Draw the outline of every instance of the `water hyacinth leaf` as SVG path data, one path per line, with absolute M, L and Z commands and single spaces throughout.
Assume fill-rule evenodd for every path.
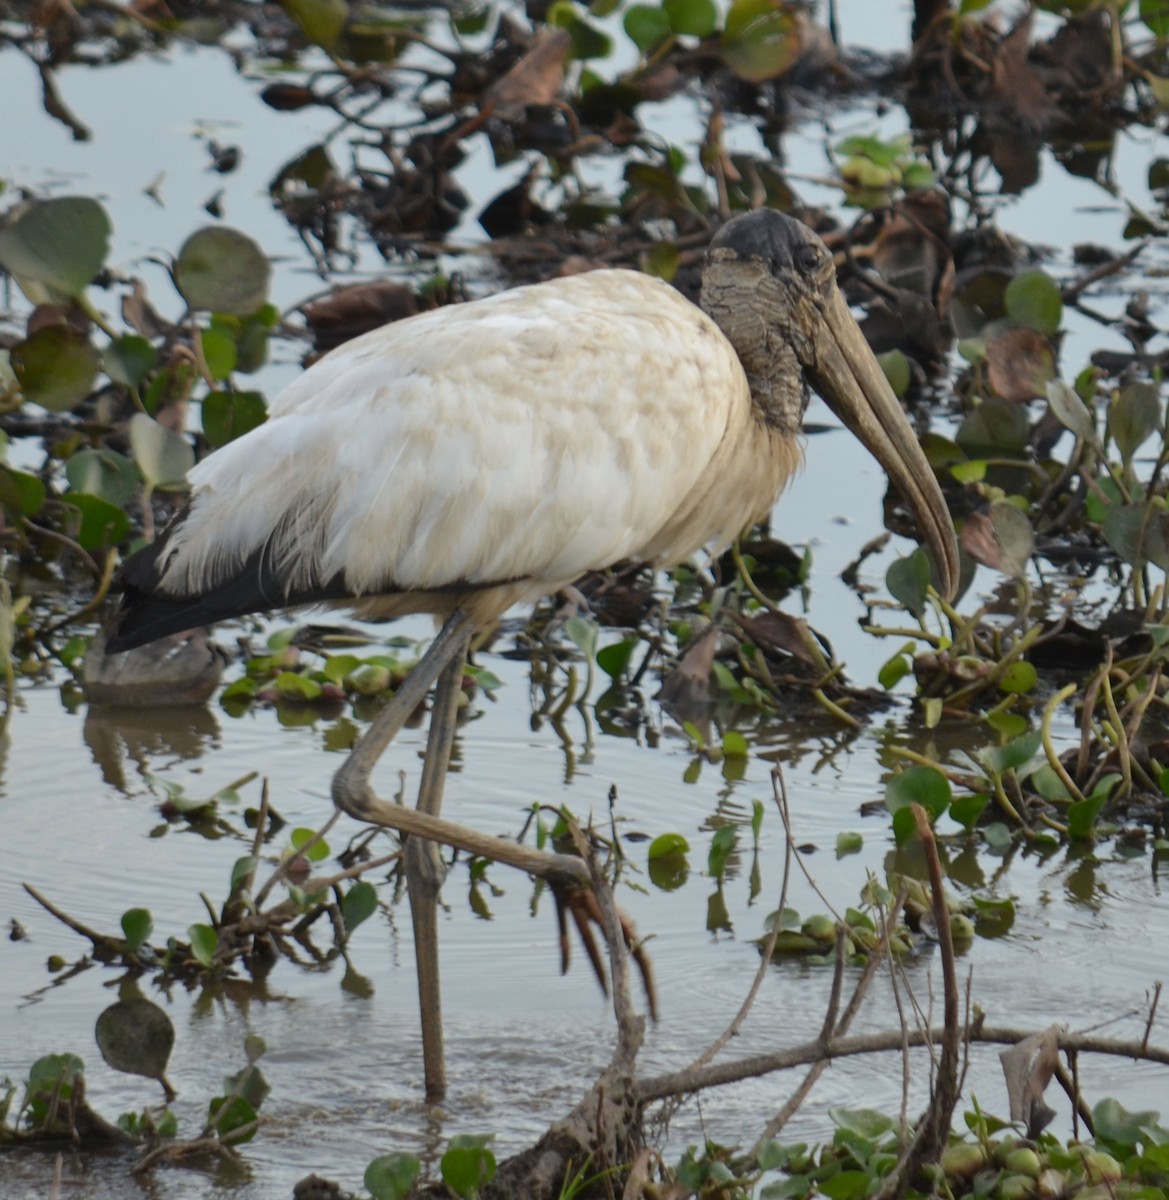
M 953 801 L 949 811 L 951 818 L 968 831 L 975 826 L 989 803 L 989 796 L 979 793 L 961 797 Z
M 948 780 L 939 770 L 921 765 L 911 767 L 895 776 L 886 784 L 885 801 L 888 811 L 894 814 L 914 803 L 925 809 L 932 823 L 946 811 L 951 799 L 951 788 Z
M 108 344 L 102 352 L 102 368 L 113 383 L 128 387 L 137 387 L 157 364 L 157 352 L 148 340 L 136 334 L 129 334 L 116 339 Z
M 43 1102 L 56 1093 L 62 1101 L 72 1100 L 76 1080 L 84 1075 L 84 1065 L 79 1056 L 72 1054 L 50 1054 L 37 1059 L 30 1068 L 27 1083 L 28 1098 L 39 1097 Z
M 790 68 L 802 50 L 795 14 L 779 0 L 733 0 L 726 16 L 720 47 L 722 59 L 735 74 L 747 82 L 760 83 L 777 77 Z
M 1023 578 L 1034 547 L 1034 535 L 1030 521 L 1024 512 L 1008 502 L 998 500 L 986 510 L 971 514 L 964 525 L 959 539 L 962 549 L 979 563 L 1016 578 Z
M 341 909 L 346 930 L 351 933 L 377 910 L 377 892 L 373 885 L 363 880 L 357 882 L 347 890 L 342 901 Z
M 328 51 L 336 50 L 348 18 L 348 6 L 344 0 L 281 0 L 282 6 L 297 23 L 308 40 Z
M 393 1153 L 376 1158 L 369 1163 L 363 1177 L 364 1186 L 375 1200 L 405 1200 L 412 1192 L 413 1186 L 421 1171 L 421 1163 L 417 1157 L 404 1153 Z
M 1037 670 L 1031 663 L 1024 660 L 1020 660 L 1011 664 L 999 678 L 999 687 L 1001 691 L 1010 694 L 1024 694 L 1032 691 L 1038 680 Z
M 271 269 L 268 258 L 252 239 L 238 230 L 225 226 L 209 226 L 196 231 L 184 242 L 174 266 L 175 283 L 190 308 L 239 316 L 247 316 L 258 311 L 267 300 Z
M 258 865 L 260 860 L 255 855 L 247 855 L 235 860 L 230 876 L 230 890 L 233 895 L 249 881 Z
M 137 492 L 140 481 L 134 463 L 127 457 L 113 450 L 86 447 L 78 451 L 69 458 L 65 466 L 66 479 L 73 491 L 95 495 L 114 505 L 124 506 Z
M 102 268 L 107 256 L 112 225 L 103 207 L 94 198 L 77 196 L 34 201 L 13 221 L 0 230 L 0 266 L 17 278 L 23 289 L 25 281 L 42 285 L 59 298 L 79 296 Z M 29 297 L 37 304 L 42 298 L 34 295 Z
M 1161 404 L 1158 389 L 1150 384 L 1137 382 L 1127 385 L 1120 390 L 1108 410 L 1108 429 L 1124 461 L 1129 462 L 1137 450 L 1162 424 Z
M 17 515 L 34 516 L 40 512 L 46 500 L 46 487 L 43 481 L 36 476 L 0 464 L 0 502 L 6 510 Z
M 838 860 L 845 857 L 859 852 L 863 847 L 863 836 L 858 832 L 842 832 L 837 834 L 836 845 L 836 856 Z
M 95 1038 L 103 1058 L 113 1070 L 159 1080 L 163 1079 L 175 1039 L 175 1030 L 167 1013 L 155 1003 L 143 997 L 134 997 L 116 1002 L 105 1009 L 98 1017 L 95 1026 Z
M 902 398 L 908 390 L 911 380 L 911 373 L 908 359 L 902 351 L 897 349 L 878 355 L 878 360 L 887 379 L 894 393 L 898 398 Z
M 878 672 L 878 681 L 881 687 L 890 690 L 912 670 L 912 662 L 909 654 L 901 651 L 888 659 L 880 668 Z
M 1016 916 L 1016 906 L 1011 898 L 1001 898 L 972 896 L 972 902 L 974 907 L 977 932 L 981 937 L 1000 937 L 1008 933 L 1012 927 Z
M 683 856 L 689 852 L 690 847 L 686 838 L 678 832 L 668 832 L 657 836 L 651 842 L 648 849 L 648 858 L 650 862 Z
M 572 617 L 565 624 L 565 631 L 568 636 L 588 660 L 595 660 L 599 635 L 599 628 L 595 621 L 582 617 Z
M 267 1049 L 266 1044 L 262 1038 L 252 1035 L 247 1041 L 245 1048 L 248 1058 L 249 1065 L 224 1080 L 224 1093 L 237 1093 L 244 1098 L 253 1109 L 258 1111 L 271 1091 L 270 1086 L 261 1069 L 254 1065 Z
M 1069 800 L 1070 794 L 1064 782 L 1049 763 L 1045 763 L 1029 775 L 1029 782 L 1044 799 L 1061 802 Z
M 218 383 L 227 379 L 235 368 L 237 357 L 237 351 L 234 337 L 222 328 L 211 327 L 200 331 L 199 340 L 204 360 L 211 378 Z
M 1156 37 L 1163 40 L 1169 38 L 1169 0 L 1140 0 L 1138 10 L 1140 19 Z
M 708 872 L 713 878 L 721 880 L 725 872 L 728 860 L 734 849 L 737 839 L 737 832 L 734 826 L 726 825 L 716 830 L 713 836 L 708 856 Z
M 316 837 L 316 830 L 305 827 L 297 827 L 290 834 L 290 844 L 296 852 L 304 855 L 309 861 L 319 862 L 329 857 L 330 849 L 327 841 L 323 837 L 308 847 L 309 842 Z
M 166 489 L 184 487 L 187 472 L 194 466 L 194 452 L 188 440 L 143 413 L 136 413 L 130 422 L 129 437 L 135 460 L 146 481 L 153 487 Z
M 656 276 L 667 282 L 672 282 L 676 276 L 681 260 L 677 246 L 670 242 L 664 241 L 659 241 L 654 243 L 644 257 L 644 268 L 648 273 Z
M 1148 560 L 1163 570 L 1169 570 L 1169 514 L 1142 504 L 1113 504 L 1105 513 L 1102 529 L 1105 540 L 1125 562 L 1138 567 Z
M 1017 769 L 1026 765 L 1034 758 L 1040 747 L 1042 739 L 1041 731 L 1035 730 L 1010 741 L 1002 746 L 985 747 L 978 751 L 975 756 L 984 769 L 994 774 L 1000 774 L 1008 770 Z
M 190 926 L 187 931 L 192 953 L 195 958 L 203 967 L 208 968 L 212 965 L 215 952 L 218 946 L 218 935 L 215 929 L 208 925 L 199 922 Z
M 236 1096 L 228 1100 L 228 1096 L 219 1096 L 212 1099 L 208 1106 L 208 1122 L 222 1140 L 235 1144 L 241 1144 L 251 1140 L 257 1131 L 253 1128 L 245 1133 L 238 1132 L 257 1123 L 258 1115 L 254 1107 L 242 1096 Z
M 834 1108 L 829 1110 L 829 1116 L 838 1129 L 844 1130 L 868 1141 L 873 1142 L 883 1137 L 894 1128 L 895 1122 L 893 1118 L 877 1110 Z
M 622 25 L 631 42 L 644 54 L 666 40 L 670 35 L 670 19 L 661 5 L 635 4 L 628 7 L 622 20 Z
M 915 618 L 920 619 L 924 615 L 930 581 L 930 565 L 926 552 L 920 548 L 912 554 L 894 561 L 886 572 L 886 586 L 893 598 L 903 605 Z
M 754 841 L 758 843 L 762 827 L 765 810 L 763 803 L 757 799 L 752 799 L 752 808 L 751 827 Z
M 626 638 L 620 642 L 611 644 L 598 650 L 596 656 L 597 665 L 613 682 L 617 682 L 626 674 L 638 643 L 638 639 Z
M 989 397 L 964 418 L 955 436 L 956 443 L 970 459 L 1023 456 L 1027 446 L 1030 430 L 1028 413 L 1025 406 L 1012 404 L 999 397 Z
M 743 734 L 735 730 L 729 730 L 724 735 L 722 741 L 722 751 L 725 756 L 738 757 L 746 757 L 749 752 L 749 747 L 746 739 Z
M 1095 794 L 1085 799 L 1072 803 L 1067 810 L 1067 819 L 1068 835 L 1071 839 L 1081 841 L 1091 841 L 1095 839 L 1095 828 L 1096 820 L 1107 801 L 1107 794 Z
M 121 928 L 131 950 L 135 952 L 147 942 L 153 930 L 153 922 L 151 912 L 147 909 L 138 907 L 127 910 L 121 917 Z
M 281 698 L 288 700 L 303 702 L 311 702 L 320 698 L 322 694 L 321 685 L 306 675 L 290 671 L 279 672 L 272 684 Z
M 72 409 L 89 395 L 101 366 L 100 354 L 84 334 L 64 325 L 45 325 L 10 350 L 10 362 L 25 399 L 52 412 L 64 412 Z
M 674 33 L 702 38 L 710 36 L 718 26 L 719 13 L 715 0 L 663 0 L 662 6 L 668 20 L 670 28 Z
M 1107 1098 L 1098 1102 L 1093 1108 L 1092 1113 L 1095 1136 L 1130 1151 L 1134 1150 L 1144 1143 L 1150 1146 L 1162 1146 L 1166 1144 L 1164 1129 L 1160 1125 L 1160 1112 L 1153 1110 L 1129 1112 L 1115 1099 Z
M 492 1135 L 457 1135 L 451 1139 L 449 1147 L 440 1160 L 440 1173 L 445 1184 L 459 1196 L 467 1200 L 476 1195 L 481 1187 L 491 1181 L 496 1172 L 496 1159 L 487 1144 Z
M 555 0 L 544 17 L 548 25 L 566 30 L 570 39 L 570 57 L 577 60 L 584 60 L 607 57 L 612 51 L 612 41 L 606 33 L 583 18 L 572 0 Z
M 1005 304 L 1008 315 L 1019 324 L 1049 335 L 1058 331 L 1062 318 L 1062 301 L 1058 284 L 1041 270 L 1027 270 L 1016 275 L 1007 286 L 1005 294 Z
M 1061 379 L 1048 380 L 1046 391 L 1049 407 L 1058 420 L 1077 437 L 1089 443 L 1095 443 L 1097 438 L 1094 413 L 1077 392 Z
M 98 496 L 85 493 L 69 492 L 62 497 L 63 503 L 77 510 L 80 515 L 77 528 L 74 535 L 77 542 L 86 550 L 93 551 L 117 544 L 125 539 L 130 533 L 130 520 L 123 508 Z

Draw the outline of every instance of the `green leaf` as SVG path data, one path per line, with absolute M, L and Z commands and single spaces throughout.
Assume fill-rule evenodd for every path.
M 708 856 L 708 872 L 714 879 L 721 879 L 725 873 L 727 862 L 735 846 L 737 839 L 737 831 L 733 825 L 724 825 L 714 832 Z
M 124 506 L 137 492 L 140 482 L 138 473 L 132 461 L 114 450 L 85 447 L 73 454 L 65 464 L 65 475 L 73 491 L 95 495 L 114 505 Z
M 1041 731 L 1036 730 L 1011 740 L 1006 745 L 984 747 L 976 753 L 975 757 L 984 768 L 990 772 L 998 774 L 1024 766 L 1032 760 L 1039 749 L 1042 738 Z
M 228 332 L 219 326 L 200 330 L 200 343 L 206 365 L 212 379 L 218 382 L 226 380 L 235 368 L 237 357 L 235 338 Z
M 248 855 L 237 859 L 233 865 L 230 877 L 230 890 L 233 895 L 252 874 L 258 865 L 260 860 L 256 856 Z
M 50 1054 L 37 1059 L 30 1068 L 27 1083 L 27 1089 L 30 1096 L 40 1094 L 47 1097 L 55 1093 L 64 1101 L 72 1100 L 75 1080 L 84 1076 L 84 1065 L 82 1060 L 74 1054 Z
M 136 951 L 142 947 L 148 940 L 153 930 L 153 923 L 152 916 L 149 910 L 144 908 L 133 908 L 126 911 L 121 917 L 121 927 L 131 950 Z
M 440 1170 L 444 1183 L 459 1196 L 467 1200 L 477 1195 L 480 1188 L 491 1181 L 496 1172 L 496 1159 L 487 1145 L 491 1135 L 457 1135 L 451 1139 L 450 1146 L 440 1159 Z
M 194 453 L 187 439 L 143 413 L 136 413 L 129 423 L 129 437 L 135 460 L 146 481 L 153 487 L 168 488 L 180 488 L 185 484 L 186 474 L 194 464 Z
M 615 682 L 619 681 L 627 671 L 638 642 L 636 638 L 626 638 L 620 642 L 608 645 L 598 650 L 596 654 L 596 661 L 599 668 Z
M 976 824 L 989 803 L 989 796 L 980 793 L 961 797 L 951 803 L 949 813 L 952 818 L 966 829 L 971 830 Z
M 196 231 L 183 244 L 174 267 L 175 284 L 191 309 L 246 316 L 258 311 L 267 300 L 271 268 L 268 258 L 251 238 L 237 230 L 226 226 L 209 226 Z
M 669 22 L 670 29 L 677 34 L 704 38 L 710 36 L 718 26 L 719 13 L 715 0 L 663 0 L 663 8 Z
M 779 0 L 734 0 L 727 13 L 720 45 L 722 58 L 734 73 L 748 82 L 758 83 L 778 77 L 791 67 L 801 53 L 802 43 L 795 14 Z
M 1059 286 L 1042 270 L 1027 270 L 1016 275 L 1007 286 L 1004 299 L 1008 315 L 1019 324 L 1032 328 L 1043 334 L 1050 335 L 1058 331 L 1062 318 L 1062 303 Z
M 0 503 L 11 513 L 26 516 L 35 516 L 42 510 L 46 498 L 46 486 L 39 477 L 4 466 L 0 464 Z
M 208 1107 L 208 1124 L 214 1122 L 213 1127 L 220 1139 L 233 1144 L 241 1144 L 251 1140 L 255 1134 L 255 1130 L 243 1136 L 234 1136 L 236 1131 L 257 1121 L 258 1115 L 254 1107 L 242 1096 L 237 1096 L 228 1101 L 226 1096 L 217 1096 L 210 1101 Z
M 623 27 L 627 35 L 642 52 L 647 52 L 663 41 L 670 35 L 669 19 L 662 7 L 657 5 L 635 4 L 626 9 L 623 19 Z
M 131 334 L 120 337 L 109 343 L 102 352 L 102 368 L 113 383 L 128 387 L 137 387 L 157 364 L 157 353 L 149 341 L 139 335 Z
M 123 508 L 100 497 L 84 493 L 68 492 L 62 498 L 62 502 L 80 512 L 80 520 L 74 536 L 76 540 L 84 549 L 92 551 L 118 544 L 128 536 L 130 531 L 130 519 Z
M 951 789 L 949 781 L 939 770 L 925 766 L 913 766 L 893 777 L 886 786 L 885 803 L 889 812 L 894 814 L 913 803 L 918 804 L 926 810 L 932 823 L 946 811 L 951 799 Z
M 1157 38 L 1163 40 L 1169 37 L 1169 0 L 1140 0 L 1138 11 L 1141 20 Z
M 1049 407 L 1058 420 L 1077 437 L 1089 443 L 1096 443 L 1097 437 L 1094 413 L 1077 392 L 1061 379 L 1052 379 L 1047 381 L 1046 390 Z
M 281 0 L 282 5 L 298 24 L 308 40 L 328 51 L 336 50 L 348 18 L 348 6 L 344 0 Z
M 330 853 L 328 842 L 323 838 L 311 846 L 306 852 L 303 848 L 316 836 L 317 831 L 306 827 L 299 827 L 292 830 L 290 837 L 290 844 L 297 853 L 303 853 L 310 862 L 319 862 L 328 858 Z
M 762 801 L 753 798 L 752 803 L 752 812 L 751 825 L 754 841 L 758 843 L 762 827 L 765 811 Z
M 893 598 L 903 605 L 918 620 L 924 615 L 930 578 L 930 568 L 928 556 L 924 550 L 919 548 L 911 555 L 895 560 L 890 566 L 886 574 L 886 586 Z
M 356 928 L 377 911 L 377 891 L 368 881 L 361 880 L 352 885 L 346 892 L 342 901 L 341 910 L 346 930 L 351 934 Z
M 843 1170 L 831 1177 L 818 1181 L 817 1190 L 831 1200 L 862 1200 L 869 1192 L 870 1177 L 867 1172 L 858 1170 Z
M 588 661 L 596 657 L 599 634 L 599 627 L 595 621 L 584 617 L 574 616 L 565 622 L 565 632 L 585 657 Z
M 311 702 L 319 699 L 322 693 L 321 685 L 306 675 L 291 671 L 284 671 L 277 674 L 272 683 L 281 698 L 298 702 Z
M 902 398 L 908 390 L 911 380 L 911 374 L 908 360 L 903 352 L 895 349 L 877 356 L 883 371 L 894 393 L 898 398 Z
M 1097 1103 L 1092 1110 L 1093 1124 L 1096 1136 L 1118 1146 L 1134 1151 L 1142 1142 L 1153 1140 L 1149 1137 L 1150 1132 L 1158 1128 L 1160 1114 L 1152 1110 L 1129 1112 L 1116 1099 L 1106 1098 Z
M 1136 451 L 1162 424 L 1162 412 L 1158 389 L 1151 384 L 1136 382 L 1122 388 L 1110 406 L 1108 413 L 1108 429 L 1124 461 L 1130 462 Z
M 421 1164 L 417 1157 L 404 1153 L 393 1153 L 376 1158 L 369 1163 L 363 1177 L 364 1186 L 376 1200 L 405 1200 L 412 1192 L 413 1186 L 421 1171 Z
M 215 929 L 205 924 L 198 923 L 190 926 L 187 931 L 193 956 L 204 968 L 211 968 L 215 951 L 218 946 L 218 935 Z
M 1096 794 L 1083 800 L 1072 803 L 1067 810 L 1068 836 L 1074 840 L 1091 841 L 1095 839 L 1095 821 L 1107 801 L 1107 794 Z
M 24 284 L 25 280 L 43 285 L 58 296 L 73 297 L 79 296 L 98 273 L 106 259 L 112 227 L 104 208 L 94 199 L 87 197 L 61 197 L 31 202 L 12 222 L 0 230 L 0 265 Z M 41 296 L 29 296 L 36 303 L 41 302 Z
M 999 678 L 999 686 L 1002 691 L 1009 694 L 1024 694 L 1033 690 L 1038 680 L 1037 669 L 1029 662 L 1022 659 L 1011 664 Z
M 670 832 L 657 835 L 649 845 L 648 858 L 650 862 L 657 860 L 682 856 L 688 853 L 690 849 L 688 841 L 681 833 Z
M 25 399 L 53 412 L 63 412 L 72 409 L 90 394 L 101 364 L 100 356 L 86 335 L 64 325 L 46 325 L 12 348 L 10 355 L 11 365 Z
M 863 836 L 858 832 L 842 832 L 837 834 L 836 843 L 836 856 L 838 860 L 842 858 L 859 852 L 863 847 Z
M 724 756 L 746 757 L 749 752 L 749 747 L 746 739 L 743 734 L 735 730 L 729 730 L 723 735 L 722 748 Z
M 834 1108 L 829 1110 L 829 1116 L 838 1129 L 846 1130 L 872 1142 L 881 1138 L 895 1127 L 895 1119 L 877 1110 L 861 1109 Z
M 104 1059 L 115 1070 L 159 1080 L 163 1079 L 175 1039 L 174 1025 L 164 1010 L 149 999 L 139 996 L 118 1001 L 106 1008 L 98 1017 L 95 1026 L 95 1038 Z

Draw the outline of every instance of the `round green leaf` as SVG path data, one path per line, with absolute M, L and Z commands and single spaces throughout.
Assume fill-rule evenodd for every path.
M 414 1182 L 420 1173 L 421 1165 L 417 1157 L 403 1153 L 394 1153 L 376 1158 L 369 1163 L 365 1171 L 363 1181 L 365 1187 L 376 1200 L 403 1200 L 411 1194 Z
M 142 996 L 119 1001 L 105 1009 L 98 1017 L 95 1027 L 95 1037 L 103 1058 L 114 1070 L 160 1080 L 164 1076 L 175 1039 L 175 1030 L 167 1013 L 155 1003 Z
M 143 413 L 138 413 L 131 419 L 129 430 L 130 442 L 138 468 L 150 486 L 165 488 L 179 488 L 185 484 L 186 474 L 194 466 L 194 453 L 187 439 L 167 428 Z
M 911 555 L 895 560 L 890 566 L 886 574 L 886 586 L 893 598 L 903 605 L 914 617 L 920 619 L 924 614 L 930 578 L 929 560 L 925 551 L 919 548 Z
M 647 52 L 662 42 L 670 33 L 669 19 L 662 7 L 657 5 L 635 4 L 626 10 L 623 20 L 623 26 L 626 33 L 641 52 Z
M 800 42 L 795 15 L 789 7 L 776 0 L 734 0 L 727 14 L 720 47 L 723 60 L 737 76 L 749 82 L 759 83 L 779 76 L 793 64 L 800 52 Z
M 75 492 L 86 493 L 97 496 L 112 504 L 122 506 L 136 493 L 140 481 L 133 462 L 116 451 L 86 447 L 76 453 L 66 462 L 65 473 L 70 486 Z
M 98 352 L 85 335 L 64 325 L 48 325 L 39 329 L 24 341 L 12 348 L 10 361 L 25 399 L 53 412 L 63 412 L 72 409 L 90 394 L 101 363 Z
M 491 1181 L 496 1172 L 496 1160 L 491 1150 L 486 1146 L 487 1136 L 457 1135 L 451 1140 L 450 1147 L 443 1155 L 440 1161 L 440 1170 L 444 1183 L 460 1197 L 469 1198 L 477 1194 L 480 1188 Z
M 999 679 L 999 687 L 1004 692 L 1014 694 L 1021 694 L 1029 692 L 1035 687 L 1038 678 L 1036 668 L 1029 662 L 1021 660 L 1011 664 Z
M 80 522 L 75 535 L 77 541 L 85 550 L 98 550 L 117 544 L 127 537 L 130 531 L 130 520 L 123 508 L 98 496 L 80 492 L 69 492 L 62 497 L 63 503 L 77 510 L 80 514 Z
M 100 271 L 108 252 L 111 223 L 101 204 L 89 197 L 62 197 L 32 202 L 13 222 L 0 229 L 0 266 L 21 280 L 42 284 L 55 293 L 69 297 L 79 295 Z
M 122 930 L 131 949 L 137 951 L 149 938 L 153 930 L 153 923 L 150 911 L 144 908 L 132 908 L 124 913 L 121 919 Z
M 322 839 L 314 843 L 307 851 L 302 850 L 316 835 L 317 831 L 306 827 L 298 827 L 290 833 L 290 843 L 298 853 L 303 853 L 311 862 L 318 862 L 327 858 L 331 852 L 326 840 Z
M 44 482 L 38 477 L 0 464 L 0 504 L 11 513 L 23 516 L 35 516 L 42 510 L 46 497 L 46 488 Z
M 1058 331 L 1062 318 L 1062 303 L 1059 287 L 1047 274 L 1039 270 L 1028 270 L 1016 275 L 1007 286 L 1005 294 L 1005 304 L 1008 315 L 1017 323 L 1034 329 L 1043 334 L 1051 335 Z
M 192 309 L 243 316 L 254 313 L 263 306 L 267 298 L 271 270 L 268 258 L 252 239 L 238 230 L 224 226 L 209 226 L 195 232 L 184 242 L 174 268 L 174 278 L 180 293 Z
M 908 359 L 902 351 L 895 349 L 877 356 L 878 360 L 887 379 L 895 395 L 900 398 L 904 396 L 908 389 L 911 381 L 911 373 Z
M 857 853 L 863 848 L 863 835 L 856 832 L 842 832 L 837 834 L 836 845 L 836 855 L 838 859 Z
M 913 766 L 893 777 L 886 786 L 885 800 L 888 811 L 895 813 L 915 802 L 926 810 L 932 822 L 945 812 L 951 800 L 951 788 L 948 779 L 938 770 L 925 766 Z
M 215 448 L 222 446 L 263 423 L 267 418 L 267 406 L 263 394 L 256 392 L 214 392 L 204 397 L 201 408 L 203 431 L 210 445 Z
M 677 34 L 704 38 L 709 36 L 717 29 L 719 13 L 715 0 L 663 0 L 662 6 L 672 31 Z
M 132 334 L 121 337 L 111 342 L 102 352 L 102 368 L 114 383 L 129 387 L 137 387 L 156 365 L 157 354 L 150 342 L 141 336 Z
M 1151 384 L 1136 382 L 1122 388 L 1110 406 L 1108 414 L 1108 429 L 1124 461 L 1129 462 L 1137 450 L 1162 424 L 1162 412 L 1158 389 Z
M 214 928 L 205 924 L 198 923 L 190 926 L 187 931 L 193 956 L 203 967 L 208 968 L 212 965 L 213 957 L 218 944 L 218 935 Z
M 672 858 L 685 855 L 690 851 L 689 841 L 681 834 L 673 831 L 656 836 L 651 842 L 648 851 L 648 858 L 650 862 L 661 859 Z
M 344 895 L 341 907 L 342 914 L 346 930 L 351 933 L 377 910 L 377 891 L 368 881 L 361 880 L 353 884 Z

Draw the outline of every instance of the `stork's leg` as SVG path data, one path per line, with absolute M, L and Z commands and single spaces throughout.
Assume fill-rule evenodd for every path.
M 459 695 L 471 629 L 471 619 L 461 611 L 454 612 L 428 650 L 360 740 L 333 779 L 333 799 L 338 808 L 357 819 L 393 827 L 391 821 L 382 820 L 381 811 L 389 806 L 373 792 L 369 776 L 383 752 L 424 698 L 433 682 L 438 679 L 417 808 L 430 815 L 438 816 L 454 736 Z M 446 1091 L 438 966 L 437 901 L 444 873 L 436 844 L 412 837 L 407 841 L 405 853 L 406 872 L 415 937 L 427 1096 L 436 1098 Z
M 437 918 L 439 893 L 445 874 L 437 844 L 411 836 L 405 845 L 405 864 L 414 935 L 422 1032 L 425 1085 L 428 1099 L 437 1099 L 445 1093 L 446 1081 L 442 1019 Z M 428 742 L 417 807 L 420 811 L 436 817 L 440 814 L 443 793 L 457 722 L 458 701 L 462 684 L 465 654 L 460 654 L 448 663 L 439 677 L 430 723 Z

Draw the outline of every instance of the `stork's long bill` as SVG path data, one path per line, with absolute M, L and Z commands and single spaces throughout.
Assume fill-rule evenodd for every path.
M 838 289 L 832 288 L 823 310 L 823 321 L 816 332 L 815 365 L 808 368 L 808 380 L 846 426 L 876 458 L 912 510 L 937 569 L 939 589 L 948 600 L 954 598 L 959 578 L 958 550 L 952 521 L 934 474 L 890 384 Z

